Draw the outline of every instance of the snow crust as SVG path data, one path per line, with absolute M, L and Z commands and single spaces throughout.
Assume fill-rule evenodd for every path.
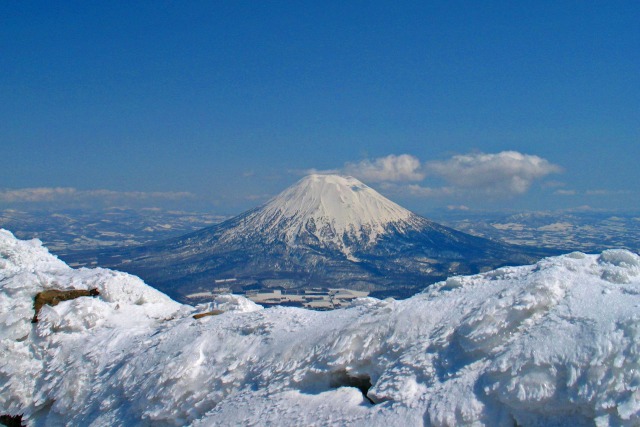
M 272 199 L 264 206 L 250 214 L 238 230 L 233 230 L 232 235 L 259 230 L 265 234 L 273 234 L 279 240 L 284 240 L 290 245 L 294 245 L 299 237 L 307 232 L 313 235 L 320 244 L 338 246 L 346 255 L 351 256 L 350 242 L 363 242 L 367 244 L 373 244 L 381 234 L 387 233 L 390 223 L 400 229 L 409 227 L 416 222 L 416 216 L 406 209 L 389 200 L 355 178 L 348 176 L 314 174 L 307 176 Z
M 576 253 L 545 259 L 532 266 L 504 268 L 474 276 L 452 277 L 405 301 L 361 299 L 352 307 L 323 313 L 288 307 L 263 309 L 239 296 L 228 295 L 198 309 L 178 304 L 130 275 L 102 269 L 71 269 L 46 251 L 38 241 L 19 241 L 6 231 L 0 231 L 0 414 L 23 414 L 27 425 L 143 425 L 164 426 L 255 425 L 514 426 L 631 426 L 640 424 L 640 257 L 630 251 L 610 250 L 596 256 Z M 42 289 L 85 289 L 96 287 L 102 292 L 98 298 L 80 298 L 42 309 L 39 323 L 31 325 L 33 297 Z M 365 397 L 347 378 L 369 378 L 372 386 Z M 193 313 L 212 308 L 227 310 L 220 315 L 194 319 Z

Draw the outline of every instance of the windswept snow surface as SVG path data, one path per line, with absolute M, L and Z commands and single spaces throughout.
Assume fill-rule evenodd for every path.
M 507 426 L 520 425 L 615 426 L 640 424 L 640 257 L 628 251 L 610 250 L 598 255 L 571 254 L 543 260 L 532 266 L 505 268 L 474 276 L 450 278 L 405 301 L 358 300 L 353 308 L 322 312 L 283 307 L 262 309 L 241 297 L 228 295 L 199 308 L 180 305 L 130 275 L 102 269 L 73 270 L 47 252 L 38 241 L 18 241 L 7 230 L 0 233 L 0 414 L 21 414 L 28 425 L 154 425 L 350 425 Z M 96 298 L 84 297 L 42 309 L 39 323 L 31 324 L 33 297 L 44 288 L 98 288 L 102 294 Z M 366 399 L 347 377 L 369 378 L 372 384 Z M 193 313 L 215 308 L 226 312 L 195 320 Z

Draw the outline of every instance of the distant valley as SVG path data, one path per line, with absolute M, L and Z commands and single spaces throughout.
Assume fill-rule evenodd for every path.
M 603 250 L 620 248 L 638 252 L 640 248 L 640 213 L 628 213 L 601 211 L 542 211 L 538 212 L 505 213 L 493 212 L 480 213 L 474 212 L 454 212 L 439 213 L 430 217 L 445 225 L 474 235 L 518 245 L 525 245 L 558 249 L 569 251 L 598 252 Z
M 302 226 L 290 221 L 277 227 L 270 222 L 248 227 L 246 218 L 256 216 L 250 211 L 231 225 L 250 238 L 231 244 L 232 251 L 216 243 L 227 231 L 215 227 L 229 218 L 215 214 L 154 209 L 140 210 L 113 208 L 104 211 L 80 210 L 56 211 L 22 211 L 7 209 L 0 211 L 0 227 L 8 229 L 21 238 L 39 238 L 56 254 L 73 266 L 108 266 L 136 273 L 179 300 L 192 303 L 206 300 L 208 294 L 229 291 L 295 305 L 309 305 L 313 299 L 297 296 L 297 289 L 316 287 L 323 290 L 322 305 L 332 306 L 330 288 L 351 287 L 375 296 L 407 297 L 425 285 L 454 274 L 468 274 L 507 264 L 527 263 L 527 258 L 517 254 L 517 247 L 531 247 L 530 261 L 547 250 L 559 252 L 581 251 L 594 252 L 612 248 L 624 248 L 638 253 L 640 238 L 640 215 L 593 211 L 502 213 L 480 212 L 438 212 L 428 215 L 438 223 L 466 233 L 455 238 L 461 250 L 471 249 L 466 256 L 441 246 L 443 255 L 411 240 L 419 237 L 420 231 L 409 239 L 396 229 L 380 253 L 368 251 L 366 242 L 372 225 L 365 226 L 363 244 L 354 237 L 336 241 L 334 231 L 327 228 L 324 237 L 330 240 L 328 246 L 315 241 L 320 234 L 317 230 L 307 234 L 309 228 L 321 226 L 318 217 Z M 276 243 L 291 237 L 286 227 L 298 227 L 303 232 L 290 248 Z M 416 216 L 411 222 L 424 223 L 443 236 L 454 231 Z M 279 233 L 268 238 L 253 233 L 252 227 Z M 494 255 L 482 256 L 483 244 Z M 403 285 L 390 289 L 386 286 L 395 281 Z M 344 201 L 344 193 L 330 196 Z M 187 253 L 198 253 L 190 262 Z M 275 221 L 279 214 L 272 214 L 269 221 Z M 517 246 L 500 246 L 500 242 Z M 474 235 L 485 239 L 473 240 Z
M 63 255 L 73 251 L 92 250 L 109 247 L 117 247 L 137 245 L 179 236 L 223 221 L 227 217 L 209 213 L 168 210 L 157 208 L 138 209 L 122 208 L 112 208 L 103 210 L 82 209 L 50 210 L 0 209 L 0 227 L 12 231 L 18 238 L 25 239 L 37 238 L 43 241 L 54 254 Z
M 430 285 L 453 275 L 476 273 L 507 265 L 519 265 L 532 263 L 543 257 L 557 253 L 552 250 L 512 245 L 463 233 L 418 215 L 398 205 L 356 179 L 348 176 L 314 174 L 305 177 L 263 205 L 222 222 L 182 236 L 136 246 L 101 248 L 93 251 L 69 252 L 62 257 L 73 266 L 94 265 L 125 271 L 136 275 L 177 300 L 186 302 L 188 295 L 227 289 L 237 294 L 266 289 L 284 290 L 318 288 L 342 288 L 368 292 L 375 297 L 408 297 Z
M 230 217 L 207 212 L 128 209 L 119 208 L 104 210 L 81 209 L 50 211 L 44 210 L 0 209 L 0 228 L 6 228 L 22 239 L 38 238 L 43 241 L 52 252 L 63 255 L 73 251 L 136 245 L 178 236 L 222 222 Z M 611 211 L 538 211 L 513 213 L 464 211 L 460 212 L 439 211 L 424 215 L 446 226 L 474 235 L 513 244 L 588 252 L 614 248 L 622 248 L 638 252 L 640 248 L 640 213 L 623 213 Z

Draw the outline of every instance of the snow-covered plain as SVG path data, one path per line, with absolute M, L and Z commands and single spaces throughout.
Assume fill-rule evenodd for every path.
M 72 269 L 48 253 L 38 241 L 19 241 L 8 232 L 0 230 L 0 414 L 21 415 L 27 425 L 156 425 L 399 425 L 459 426 L 640 425 L 640 257 L 630 252 L 614 249 L 598 255 L 571 254 L 545 259 L 532 266 L 505 268 L 474 276 L 450 278 L 403 302 L 360 299 L 353 308 L 325 312 L 283 307 L 264 309 L 239 296 L 222 296 L 210 304 L 195 308 L 178 304 L 133 276 L 104 269 Z M 41 309 L 38 323 L 32 325 L 34 295 L 45 289 L 88 289 L 99 288 L 100 297 L 84 297 Z M 369 378 L 372 384 L 365 397 L 354 385 L 353 378 Z M 225 313 L 194 320 L 193 313 L 221 309 Z

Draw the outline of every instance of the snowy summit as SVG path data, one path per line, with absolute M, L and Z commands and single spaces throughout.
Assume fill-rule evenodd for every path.
M 613 249 L 596 256 L 575 253 L 543 260 L 532 266 L 503 268 L 474 276 L 450 278 L 404 301 L 362 299 L 352 308 L 320 313 L 292 307 L 264 309 L 239 296 L 226 295 L 196 308 L 178 304 L 133 276 L 104 269 L 72 269 L 48 253 L 38 241 L 19 241 L 6 231 L 0 231 L 0 416 L 19 416 L 28 426 L 89 425 L 95 426 L 324 425 L 398 426 L 637 426 L 640 422 L 640 256 L 627 251 Z M 41 307 L 38 323 L 32 323 L 34 296 L 45 289 L 94 289 L 101 295 L 81 298 Z M 198 318 L 192 315 L 203 312 L 217 314 Z
M 388 231 L 391 224 L 398 229 L 403 229 L 419 222 L 417 216 L 381 195 L 355 178 L 348 176 L 312 174 L 304 178 L 278 195 L 261 208 L 246 217 L 246 221 L 232 233 L 243 233 L 260 230 L 267 234 L 273 233 L 273 239 L 283 239 L 292 246 L 307 233 L 315 237 L 318 243 L 325 246 L 337 245 L 348 257 L 352 251 L 350 244 L 356 243 L 373 244 L 380 235 Z

